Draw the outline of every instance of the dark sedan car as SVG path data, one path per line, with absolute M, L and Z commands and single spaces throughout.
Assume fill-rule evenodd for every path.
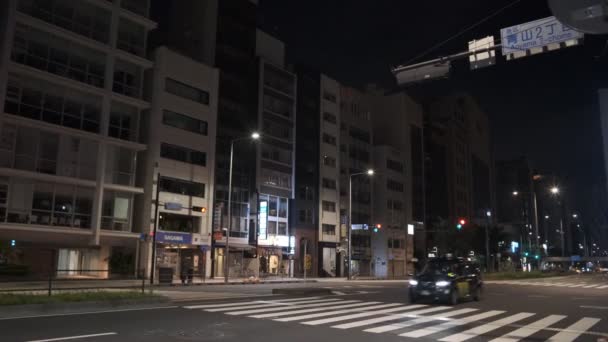
M 421 272 L 410 280 L 409 293 L 410 302 L 413 303 L 421 299 L 432 299 L 438 301 L 445 302 L 451 305 L 455 305 L 462 299 L 468 299 L 479 300 L 481 295 L 482 285 L 481 273 L 478 265 L 462 259 L 442 258 L 437 258 L 429 261 Z

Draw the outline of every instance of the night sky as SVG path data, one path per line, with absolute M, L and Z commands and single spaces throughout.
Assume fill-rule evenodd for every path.
M 608 87 L 608 56 L 599 57 L 607 37 L 586 36 L 584 46 L 565 49 L 508 62 L 500 58 L 497 65 L 483 70 L 469 71 L 467 63 L 455 63 L 452 78 L 414 87 L 412 93 L 439 93 L 465 89 L 475 96 L 491 120 L 495 160 L 528 156 L 534 168 L 542 172 L 555 173 L 564 179 L 563 187 L 573 209 L 584 211 L 592 188 L 603 186 L 604 170 L 597 100 L 597 88 Z M 263 26 L 288 44 L 288 58 L 293 62 L 314 66 L 343 82 L 354 85 L 377 83 L 389 87 L 395 85 L 389 67 L 406 61 L 514 0 L 408 1 L 311 0 L 303 1 L 260 0 Z M 523 0 L 496 17 L 438 49 L 418 61 L 467 50 L 467 41 L 493 34 L 498 39 L 500 28 L 546 17 L 551 15 L 545 0 Z

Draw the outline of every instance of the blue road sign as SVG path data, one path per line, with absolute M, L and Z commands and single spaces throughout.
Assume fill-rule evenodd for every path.
M 571 40 L 575 40 L 583 38 L 584 34 L 573 29 L 561 23 L 554 17 L 550 17 L 514 26 L 501 29 L 502 54 L 506 55 L 522 51 L 526 51 L 535 48 L 541 48 L 550 44 L 565 42 Z
M 164 204 L 164 208 L 167 210 L 171 210 L 178 211 L 182 209 L 182 207 L 181 203 L 172 202 L 168 202 Z

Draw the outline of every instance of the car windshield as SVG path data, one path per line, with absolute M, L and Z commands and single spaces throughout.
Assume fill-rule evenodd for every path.
M 431 275 L 443 275 L 448 273 L 453 272 L 456 264 L 454 262 L 442 261 L 433 261 L 426 264 L 421 273 L 426 275 L 430 274 Z

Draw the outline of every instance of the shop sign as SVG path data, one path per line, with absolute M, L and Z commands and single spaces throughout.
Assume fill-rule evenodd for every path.
M 171 244 L 192 244 L 192 234 L 187 233 L 169 232 L 162 232 L 158 231 L 157 234 L 157 242 Z
M 258 216 L 259 224 L 259 230 L 258 232 L 260 239 L 266 239 L 267 237 L 267 231 L 268 209 L 268 201 L 260 201 L 259 204 L 259 212 Z

